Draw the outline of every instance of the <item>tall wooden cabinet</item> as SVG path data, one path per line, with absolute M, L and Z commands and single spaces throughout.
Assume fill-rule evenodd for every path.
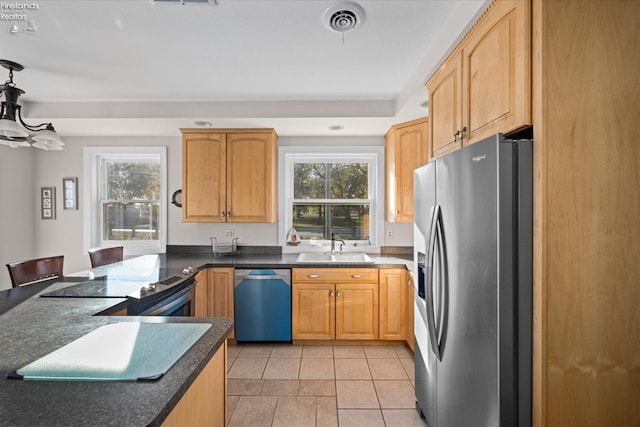
M 293 268 L 292 273 L 292 339 L 297 340 L 330 340 L 334 339 L 349 340 L 374 340 L 378 338 L 378 270 L 367 268 L 352 269 L 340 268 Z
M 182 222 L 213 222 L 262 223 L 275 222 L 277 218 L 277 135 L 273 129 L 181 129 L 183 137 L 182 182 Z
M 531 124 L 531 11 L 530 2 L 525 0 L 506 0 L 494 2 L 427 83 L 431 123 L 430 137 L 432 146 L 431 157 L 440 156 L 499 132 L 509 132 Z
M 413 170 L 427 163 L 427 154 L 429 150 L 428 127 L 428 117 L 415 120 L 395 125 L 390 128 L 386 135 L 385 157 L 386 173 L 386 218 L 388 222 L 413 223 Z
M 608 0 L 570 1 L 537 1 L 533 2 L 533 47 L 534 201 L 534 418 L 535 426 L 639 426 L 640 418 L 640 255 L 640 144 L 635 136 L 640 119 L 640 86 L 637 79 L 640 66 L 640 2 Z
M 195 315 L 198 317 L 227 317 L 234 319 L 234 268 L 208 268 L 198 272 L 196 276 L 196 292 Z M 233 330 L 228 338 L 234 338 L 234 332 Z

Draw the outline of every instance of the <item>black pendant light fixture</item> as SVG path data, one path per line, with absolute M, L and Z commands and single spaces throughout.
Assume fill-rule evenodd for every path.
M 37 125 L 30 125 L 24 122 L 21 116 L 21 105 L 18 104 L 18 98 L 25 93 L 22 89 L 18 88 L 13 81 L 13 75 L 14 71 L 21 71 L 24 67 L 16 62 L 0 59 L 0 65 L 9 71 L 9 79 L 0 88 L 2 96 L 2 100 L 0 112 L 0 144 L 9 146 L 13 148 L 20 147 L 27 147 L 32 146 L 36 148 L 47 150 L 62 150 L 64 145 L 51 123 L 44 123 Z

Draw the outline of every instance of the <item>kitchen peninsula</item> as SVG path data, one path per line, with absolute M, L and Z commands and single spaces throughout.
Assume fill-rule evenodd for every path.
M 218 375 L 224 379 L 226 362 L 226 339 L 232 331 L 233 321 L 227 318 L 211 317 L 164 317 L 112 316 L 127 303 L 125 298 L 40 298 L 40 294 L 74 285 L 93 277 L 111 275 L 156 281 L 172 275 L 183 275 L 183 269 L 193 266 L 193 275 L 202 269 L 213 267 L 231 267 L 258 268 L 267 266 L 296 267 L 296 255 L 260 254 L 231 257 L 212 257 L 208 252 L 184 252 L 140 257 L 114 264 L 67 275 L 63 278 L 0 292 L 0 402 L 0 425 L 107 425 L 122 426 L 171 425 L 172 417 L 183 402 L 182 398 L 198 385 L 198 380 L 203 377 L 214 360 L 222 355 L 222 372 Z M 105 325 L 120 322 L 157 323 L 209 323 L 213 326 L 158 380 L 145 382 L 47 381 L 8 380 L 7 376 L 22 367 Z M 367 266 L 374 268 L 405 268 L 409 261 L 391 257 L 374 257 L 375 262 Z M 210 389 L 205 387 L 195 394 L 209 398 Z M 218 411 L 224 417 L 224 402 Z
M 184 415 L 195 416 L 190 403 L 194 394 L 208 393 L 207 406 L 213 407 L 222 426 L 225 420 L 226 364 L 226 338 L 231 331 L 233 322 L 227 318 L 161 317 L 95 315 L 125 303 L 125 298 L 40 298 L 39 294 L 73 285 L 87 279 L 89 274 L 109 274 L 109 270 L 122 272 L 128 270 L 136 274 L 159 278 L 176 273 L 157 258 L 150 269 L 147 256 L 57 279 L 0 292 L 0 410 L 0 425 L 48 425 L 93 425 L 110 426 L 185 425 Z M 208 323 L 212 325 L 161 378 L 151 381 L 39 381 L 9 379 L 8 375 L 104 325 L 120 322 L 155 323 Z M 135 269 L 141 260 L 145 263 L 146 269 Z M 153 364 L 155 359 L 151 355 L 146 362 Z

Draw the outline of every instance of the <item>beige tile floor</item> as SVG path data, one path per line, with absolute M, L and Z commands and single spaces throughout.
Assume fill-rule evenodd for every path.
M 426 423 L 420 419 L 415 409 L 413 352 L 405 345 L 389 346 L 332 346 L 277 344 L 239 344 L 228 346 L 228 421 L 230 427 L 251 427 L 268 426 L 305 427 L 337 426 L 346 427 L 400 426 L 409 427 L 414 426 L 425 427 Z

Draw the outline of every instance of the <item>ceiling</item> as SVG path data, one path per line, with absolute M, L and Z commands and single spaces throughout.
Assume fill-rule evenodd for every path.
M 194 120 L 208 121 L 215 127 L 274 127 L 280 136 L 355 135 L 383 135 L 391 124 L 427 115 L 425 81 L 459 37 L 487 5 L 487 0 L 388 0 L 362 0 L 357 2 L 365 11 L 364 21 L 355 30 L 343 33 L 328 29 L 322 21 L 324 11 L 336 2 L 321 0 L 217 0 L 217 5 L 156 4 L 149 0 L 2 2 L 38 8 L 0 11 L 5 14 L 15 14 L 15 24 L 21 31 L 32 18 L 38 31 L 9 34 L 12 21 L 0 20 L 0 58 L 18 62 L 26 68 L 14 75 L 14 83 L 27 93 L 20 98 L 28 122 L 52 121 L 61 136 L 179 135 L 179 127 L 194 127 Z M 7 80 L 7 70 L 0 69 L 0 79 Z M 336 125 L 343 129 L 329 130 Z

